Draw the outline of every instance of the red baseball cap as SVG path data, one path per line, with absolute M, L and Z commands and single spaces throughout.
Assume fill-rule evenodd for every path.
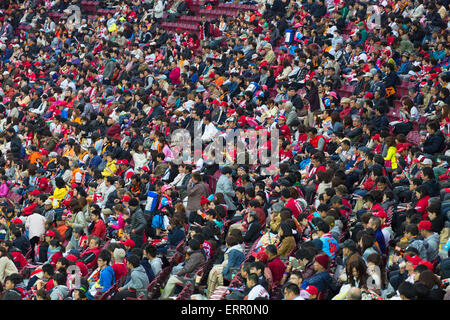
M 409 257 L 411 256 L 406 255 L 406 259 L 414 265 L 412 266 L 416 266 L 423 261 L 419 256 Z
M 427 220 L 424 220 L 420 221 L 418 228 L 420 230 L 427 230 L 431 231 L 432 229 L 432 225 L 431 221 Z
M 129 239 L 125 240 L 127 241 L 121 241 L 121 243 L 132 248 L 135 246 L 135 242 L 133 240 Z
M 143 170 L 148 173 L 149 172 L 149 168 L 147 166 L 143 166 L 139 169 Z
M 55 237 L 56 236 L 54 231 L 50 230 L 48 230 L 45 234 L 45 236 Z
M 314 295 L 317 296 L 318 294 L 318 290 L 315 286 L 309 285 L 308 285 L 306 289 L 306 290 L 310 295 Z
M 127 165 L 129 165 L 129 161 L 127 159 L 123 159 L 118 161 L 117 162 L 117 163 Z
M 23 222 L 21 219 L 17 218 L 13 219 L 11 222 L 14 224 L 22 224 Z
M 124 195 L 122 199 L 120 200 L 123 202 L 129 202 L 131 198 L 129 195 Z
M 29 193 L 29 194 L 33 196 L 35 195 L 39 195 L 40 193 L 40 191 L 38 190 L 34 190 Z
M 268 256 L 266 252 L 262 250 L 261 250 L 257 252 L 253 252 L 252 255 L 252 256 L 260 261 L 265 262 L 268 260 Z

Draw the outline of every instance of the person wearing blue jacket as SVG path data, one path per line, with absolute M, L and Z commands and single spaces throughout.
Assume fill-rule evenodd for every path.
M 329 231 L 329 225 L 325 222 L 322 220 L 321 222 L 317 224 L 319 238 L 322 243 L 322 248 L 321 250 L 327 254 L 330 258 L 334 259 L 339 249 L 338 241 L 333 237 Z
M 316 272 L 310 277 L 306 279 L 302 282 L 301 289 L 306 289 L 309 285 L 316 287 L 319 293 L 327 290 L 332 282 L 332 278 L 328 272 L 328 268 L 330 259 L 327 254 L 322 254 L 314 257 L 314 269 Z
M 224 253 L 224 261 L 220 264 L 214 265 L 210 272 L 208 276 L 206 295 L 209 299 L 210 296 L 218 286 L 223 285 L 223 279 L 232 280 L 232 268 L 240 268 L 240 265 L 245 261 L 245 255 L 243 251 L 243 247 L 235 236 L 228 235 L 226 239 L 226 249 Z
M 159 254 L 165 254 L 170 247 L 175 248 L 179 243 L 185 239 L 184 221 L 180 218 L 177 218 L 177 216 L 174 216 L 169 222 L 169 224 L 167 228 L 168 232 L 167 235 L 168 239 L 167 240 L 167 244 L 161 247 L 157 250 Z
M 100 270 L 99 278 L 98 281 L 98 285 L 101 289 L 102 293 L 107 291 L 115 282 L 115 274 L 113 268 L 109 265 L 111 261 L 111 254 L 109 251 L 103 250 L 99 253 L 99 255 L 97 259 L 97 263 Z

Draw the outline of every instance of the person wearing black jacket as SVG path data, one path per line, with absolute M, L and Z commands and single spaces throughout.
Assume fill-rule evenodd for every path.
M 247 231 L 244 236 L 243 238 L 245 243 L 252 244 L 259 238 L 262 228 L 258 221 L 258 215 L 257 213 L 253 211 L 249 213 L 248 218 L 249 225 Z
M 137 198 L 132 198 L 129 202 L 130 211 L 131 213 L 131 219 L 130 234 L 131 238 L 135 243 L 135 247 L 139 248 L 142 247 L 144 230 L 147 224 L 147 222 L 145 218 L 142 210 L 139 206 L 139 202 Z
M 327 9 L 325 5 L 323 0 L 318 0 L 317 2 L 313 3 L 312 7 L 311 5 L 311 10 L 310 14 L 316 19 L 320 19 L 322 17 L 327 13 Z
M 295 86 L 290 86 L 287 93 L 288 94 L 288 98 L 296 109 L 302 109 L 304 105 L 303 102 L 302 98 L 297 93 L 297 87 Z
M 11 142 L 10 145 L 10 150 L 15 159 L 20 159 L 21 157 L 22 143 L 21 139 L 17 136 L 14 128 L 12 127 L 11 127 L 7 129 L 7 140 Z
M 429 154 L 434 155 L 434 154 L 442 152 L 445 148 L 445 138 L 443 134 L 440 130 L 439 123 L 431 122 L 427 124 L 426 128 L 429 135 L 428 136 L 425 140 L 421 148 L 423 152 Z
M 394 100 L 396 99 L 396 95 L 395 93 L 390 95 L 388 93 L 389 88 L 393 88 L 396 93 L 396 86 L 400 83 L 400 79 L 395 71 L 395 66 L 392 64 L 387 62 L 383 64 L 383 68 L 386 76 L 383 79 L 384 86 L 386 89 L 386 97 L 388 101 L 390 106 L 393 107 L 394 105 Z

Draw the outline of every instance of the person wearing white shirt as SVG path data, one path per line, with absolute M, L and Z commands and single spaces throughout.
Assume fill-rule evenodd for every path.
M 253 273 L 248 276 L 247 281 L 247 287 L 251 289 L 247 297 L 249 298 L 246 300 L 254 300 L 257 298 L 269 298 L 269 294 L 265 288 L 261 285 L 259 283 L 257 274 Z
M 46 231 L 45 226 L 46 220 L 45 216 L 38 213 L 33 213 L 27 217 L 25 223 L 25 227 L 27 231 L 28 229 L 28 237 L 30 240 L 30 244 L 38 243 L 41 236 L 45 234 Z M 32 240 L 34 239 L 32 238 L 38 238 L 36 239 Z
M 107 201 L 109 195 L 116 190 L 115 186 L 114 185 L 114 181 L 112 176 L 108 176 L 105 181 L 106 191 L 104 194 L 103 199 L 100 206 L 101 208 L 105 208 Z
M 215 126 L 211 121 L 211 117 L 210 114 L 208 114 L 203 117 L 203 122 L 205 125 L 204 132 L 201 138 L 202 142 L 203 143 L 207 143 L 212 142 L 214 138 L 219 132 L 217 128 Z

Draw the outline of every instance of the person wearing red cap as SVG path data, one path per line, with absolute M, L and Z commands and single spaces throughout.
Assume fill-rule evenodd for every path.
M 426 248 L 427 256 L 426 260 L 431 262 L 437 265 L 439 253 L 440 239 L 439 234 L 433 231 L 433 227 L 431 221 L 427 220 L 422 220 L 419 224 L 418 228 L 421 236 L 422 236 L 425 247 Z
M 121 243 L 125 246 L 126 250 L 126 251 L 130 251 L 131 249 L 135 247 L 135 243 L 132 239 L 128 239 L 124 241 L 121 241 Z
M 318 289 L 314 286 L 310 285 L 309 284 L 305 290 L 309 295 L 309 299 L 307 300 L 313 300 L 317 299 L 318 293 Z

